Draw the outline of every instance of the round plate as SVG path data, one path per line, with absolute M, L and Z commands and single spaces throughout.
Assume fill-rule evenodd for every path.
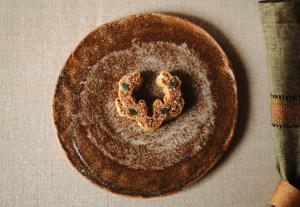
M 163 14 L 149 13 L 126 17 L 98 27 L 84 38 L 69 57 L 59 77 L 57 84 L 53 102 L 53 116 L 60 142 L 73 166 L 82 174 L 94 183 L 113 192 L 134 196 L 148 197 L 164 195 L 177 192 L 194 183 L 202 177 L 215 165 L 229 145 L 232 138 L 237 116 L 237 95 L 236 82 L 232 72 L 228 58 L 220 47 L 209 34 L 199 27 L 183 19 Z M 181 79 L 183 95 L 186 103 L 183 111 L 178 117 L 163 124 L 160 128 L 153 132 L 147 132 L 138 127 L 136 122 L 131 121 L 118 115 L 114 102 L 117 96 L 118 82 L 122 76 L 134 71 L 140 71 L 144 81 L 140 91 L 135 95 L 139 99 L 145 99 L 149 109 L 156 98 L 162 98 L 163 94 L 155 84 L 155 79 L 159 72 L 166 69 Z

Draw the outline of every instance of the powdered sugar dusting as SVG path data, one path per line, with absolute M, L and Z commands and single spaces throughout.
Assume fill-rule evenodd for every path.
M 88 76 L 82 83 L 85 87 L 80 96 L 83 107 L 83 111 L 78 116 L 87 123 L 88 137 L 98 148 L 102 153 L 121 164 L 137 169 L 162 169 L 177 163 L 186 157 L 195 155 L 206 143 L 210 134 L 213 132 L 215 123 L 214 111 L 216 107 L 216 103 L 213 99 L 210 87 L 210 82 L 207 77 L 207 68 L 201 61 L 197 54 L 185 44 L 178 45 L 173 43 L 157 41 L 157 42 L 141 43 L 137 41 L 133 41 L 131 47 L 125 50 L 112 52 L 101 59 L 92 67 Z M 140 70 L 145 79 L 151 76 L 156 77 L 160 71 L 166 69 L 181 79 L 183 83 L 183 94 L 187 103 L 181 115 L 167 123 L 163 124 L 160 128 L 153 132 L 147 132 L 139 128 L 136 123 L 119 116 L 115 107 L 114 101 L 117 96 L 118 80 L 124 75 L 137 70 Z M 154 96 L 160 96 L 160 91 L 155 85 L 154 81 L 147 83 L 144 87 L 149 87 Z M 98 106 L 92 109 L 90 105 Z

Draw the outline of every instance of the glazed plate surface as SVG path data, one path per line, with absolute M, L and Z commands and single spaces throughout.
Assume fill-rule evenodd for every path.
M 236 82 L 227 57 L 221 48 L 208 33 L 201 28 L 185 20 L 172 16 L 154 13 L 149 13 L 126 17 L 98 27 L 84 38 L 67 60 L 58 80 L 53 102 L 53 114 L 59 140 L 68 158 L 76 169 L 94 183 L 113 192 L 133 196 L 148 197 L 159 196 L 177 192 L 196 182 L 212 168 L 228 148 L 232 138 L 237 116 L 237 93 Z M 135 94 L 137 98 L 146 100 L 149 109 L 156 98 L 162 98 L 163 94 L 155 83 L 155 79 L 161 70 L 168 70 L 171 74 L 179 77 L 182 82 L 182 89 L 185 105 L 181 114 L 176 118 L 165 123 L 158 129 L 153 132 L 147 132 L 137 126 L 136 122 L 120 117 L 117 112 L 114 102 L 117 96 L 118 82 L 123 75 L 136 71 L 140 71 L 144 81 L 140 90 Z

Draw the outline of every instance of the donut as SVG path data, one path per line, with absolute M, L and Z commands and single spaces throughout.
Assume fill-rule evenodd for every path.
M 165 70 L 160 72 L 156 79 L 156 83 L 163 91 L 164 95 L 163 100 L 157 99 L 153 102 L 152 106 L 153 112 L 152 116 L 148 116 L 148 111 L 147 106 L 145 100 L 136 100 L 133 94 L 139 89 L 143 81 L 141 76 L 139 72 L 134 72 L 128 75 L 123 76 L 120 80 L 118 84 L 118 96 L 115 100 L 115 104 L 117 109 L 118 114 L 123 117 L 136 121 L 141 128 L 147 131 L 153 131 L 160 127 L 165 120 L 171 119 L 177 117 L 181 113 L 185 103 L 181 91 L 181 83 L 180 79 L 176 76 L 171 75 L 168 71 Z

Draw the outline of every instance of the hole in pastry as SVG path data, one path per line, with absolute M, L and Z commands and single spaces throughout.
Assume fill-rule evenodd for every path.
M 162 88 L 158 87 L 156 84 L 156 79 L 159 74 L 159 72 L 155 72 L 150 70 L 144 70 L 146 71 L 141 71 L 141 76 L 143 79 L 142 85 L 141 86 L 139 90 L 134 93 L 134 97 L 135 96 L 137 101 L 142 99 L 146 101 L 146 103 L 148 110 L 148 116 L 152 116 L 153 112 L 152 107 L 153 102 L 157 99 L 163 100 L 164 93 L 163 92 Z

